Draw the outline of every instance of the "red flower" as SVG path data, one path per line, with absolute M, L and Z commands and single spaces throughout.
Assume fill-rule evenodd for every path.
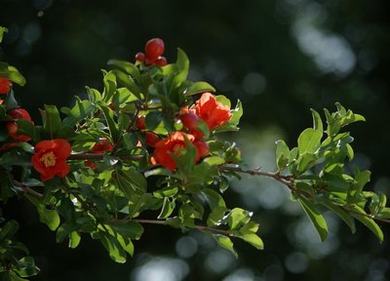
M 212 130 L 227 123 L 231 117 L 230 107 L 224 105 L 216 100 L 215 96 L 210 93 L 206 92 L 207 93 L 203 93 L 199 100 L 196 101 L 195 106 L 195 110 L 197 115 L 206 122 L 210 130 Z
M 15 147 L 18 147 L 19 145 L 19 143 L 15 142 L 11 142 L 13 143 L 6 143 L 1 146 L 0 147 L 0 152 L 8 151 L 9 150 Z
M 31 137 L 27 135 L 22 134 L 18 134 L 18 127 L 17 122 L 13 121 L 9 122 L 7 122 L 6 127 L 7 127 L 8 135 L 13 139 L 18 142 L 26 142 L 32 139 L 31 138 Z M 32 122 L 31 116 L 29 114 L 25 109 L 21 108 L 16 108 L 18 109 L 14 109 L 8 113 L 9 116 L 16 120 L 21 119 L 26 120 L 30 122 Z
M 0 94 L 8 94 L 8 93 L 10 90 L 12 85 L 11 81 L 7 78 L 3 77 L 0 77 Z
M 194 110 L 186 108 L 182 108 L 184 109 L 181 109 L 179 117 L 182 122 L 184 127 L 188 129 L 188 131 L 198 139 L 202 139 L 204 135 L 202 131 L 198 129 L 199 123 L 201 120 Z
M 145 141 L 148 146 L 153 147 L 160 139 L 156 133 L 146 131 L 145 133 Z M 145 117 L 146 116 L 138 116 L 136 119 L 135 124 L 138 129 L 142 131 L 144 131 L 146 130 Z
M 42 181 L 46 181 L 51 179 L 55 176 L 64 177 L 69 173 L 70 169 L 69 165 L 66 162 L 66 160 L 69 156 L 71 152 L 71 146 L 67 140 L 63 139 L 55 139 L 51 140 L 45 140 L 38 143 L 35 147 L 35 152 L 32 158 L 32 162 L 33 166 L 40 174 Z
M 113 146 L 106 138 L 102 138 L 92 147 L 91 152 L 95 154 L 104 154 L 105 152 L 109 152 L 113 150 Z M 90 160 L 85 160 L 85 162 L 84 162 L 86 166 L 92 168 L 90 169 L 95 169 L 96 167 L 96 163 Z
M 145 132 L 145 140 L 147 145 L 151 147 L 154 147 L 160 140 L 159 136 L 156 134 L 152 132 Z
M 196 153 L 195 162 L 198 162 L 201 158 L 205 156 L 209 153 L 207 144 L 203 141 L 195 140 L 195 136 L 181 132 L 174 132 L 164 139 L 156 143 L 154 152 L 153 154 L 152 163 L 159 164 L 172 171 L 176 169 L 175 155 L 179 155 L 180 151 L 186 148 L 187 142 L 191 142 L 196 148 Z
M 113 146 L 110 142 L 110 141 L 105 138 L 101 138 L 92 148 L 91 151 L 95 154 L 102 154 L 106 152 L 109 152 L 113 150 Z

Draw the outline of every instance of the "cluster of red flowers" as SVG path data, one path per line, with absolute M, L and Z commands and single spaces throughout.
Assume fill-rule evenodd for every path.
M 183 130 L 172 132 L 166 137 L 162 139 L 156 134 L 146 129 L 145 120 L 145 116 L 139 116 L 136 120 L 136 127 L 145 135 L 145 144 L 154 150 L 150 161 L 155 165 L 160 165 L 173 172 L 177 167 L 176 160 L 188 146 L 193 146 L 196 151 L 194 162 L 196 163 L 209 154 L 209 149 L 206 141 L 207 131 L 211 132 L 217 128 L 225 124 L 230 120 L 231 116 L 230 108 L 220 103 L 213 94 L 206 92 L 190 107 L 181 108 L 178 118 L 183 123 Z M 32 162 L 33 166 L 40 174 L 42 181 L 46 181 L 51 179 L 56 176 L 60 177 L 64 177 L 69 173 L 70 168 L 66 161 L 70 156 L 72 149 L 70 143 L 64 139 L 54 139 L 52 140 L 44 140 L 36 144 Z M 30 136 L 19 133 L 17 120 L 24 120 L 33 123 L 32 119 L 28 112 L 22 108 L 15 108 L 8 112 L 9 120 L 6 124 L 6 128 L 9 136 L 12 142 L 2 146 L 0 152 L 18 145 L 21 142 L 27 142 L 31 140 Z M 164 51 L 164 42 L 157 37 L 146 42 L 145 53 L 137 53 L 136 60 L 142 62 L 146 65 L 164 66 L 168 63 L 162 55 Z M 102 154 L 113 151 L 114 146 L 108 139 L 102 138 L 92 147 L 90 152 L 93 154 Z M 0 77 L 0 94 L 9 94 L 12 84 L 10 80 L 6 78 Z M 85 165 L 93 169 L 96 169 L 96 163 L 90 160 L 86 160 Z
M 35 147 L 35 152 L 31 160 L 34 167 L 40 174 L 42 182 L 51 179 L 55 176 L 63 177 L 67 175 L 70 169 L 66 161 L 71 152 L 71 147 L 68 141 L 64 139 L 56 139 L 52 140 L 45 140 L 38 143 Z M 31 137 L 18 132 L 19 128 L 17 122 L 19 120 L 24 120 L 33 123 L 32 119 L 28 111 L 23 108 L 13 108 L 8 113 L 8 117 L 12 120 L 6 122 L 6 129 L 9 137 L 12 141 L 1 146 L 0 151 L 5 151 L 17 146 L 19 143 L 31 141 Z M 8 78 L 0 77 L 0 95 L 6 95 L 10 92 L 12 85 L 11 81 Z M 2 99 L 0 99 L 0 104 L 4 103 Z
M 165 45 L 163 40 L 159 38 L 154 38 L 147 41 L 147 42 L 145 46 L 145 53 L 141 52 L 138 52 L 135 57 L 136 61 L 142 62 L 146 65 L 151 65 L 164 66 L 168 63 L 166 59 L 163 55 L 165 49 Z
M 210 131 L 211 131 L 223 125 L 229 121 L 231 117 L 230 108 L 217 101 L 216 97 L 210 93 L 204 93 L 195 103 L 195 105 L 190 108 L 183 108 L 179 116 L 180 120 L 182 121 L 185 132 L 179 131 L 172 133 L 166 138 L 159 141 L 154 145 L 154 150 L 152 160 L 152 164 L 159 164 L 172 171 L 176 169 L 176 163 L 175 158 L 179 156 L 182 149 L 184 149 L 191 143 L 196 149 L 195 163 L 209 154 L 208 146 L 204 139 L 204 134 L 199 127 L 202 121 L 205 123 Z

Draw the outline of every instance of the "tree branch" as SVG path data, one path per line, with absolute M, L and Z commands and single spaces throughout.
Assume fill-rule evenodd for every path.
M 71 154 L 68 158 L 68 160 L 86 160 L 99 161 L 104 159 L 105 155 L 106 154 L 87 153 L 73 153 L 75 154 Z M 121 157 L 114 155 L 110 155 L 112 158 L 120 160 L 140 160 L 144 158 L 144 155 L 137 155 L 121 156 Z
M 12 181 L 13 185 L 19 189 L 23 192 L 28 193 L 37 197 L 38 197 L 42 198 L 43 196 L 44 195 L 34 190 L 23 183 L 12 179 Z
M 279 172 L 267 172 L 260 169 L 262 168 L 250 169 L 244 169 L 241 167 L 237 165 L 233 166 L 229 165 L 222 165 L 224 166 L 220 166 L 220 170 L 224 172 L 233 172 L 247 174 L 253 176 L 263 176 L 272 178 L 281 183 L 287 186 L 290 190 L 295 192 L 299 192 L 295 187 L 293 183 L 293 178 L 290 176 L 281 175 Z
M 308 199 L 313 198 L 313 194 L 297 189 L 294 185 L 294 179 L 292 176 L 288 176 L 282 175 L 278 172 L 269 172 L 263 171 L 259 168 L 251 170 L 249 169 L 246 170 L 237 165 L 238 166 L 225 166 L 220 166 L 220 170 L 226 172 L 233 172 L 246 174 L 254 176 L 263 176 L 272 178 L 281 183 L 285 185 L 293 192 L 303 195 Z M 390 220 L 388 219 L 378 217 L 371 214 L 364 214 L 357 212 L 352 209 L 348 208 L 347 206 L 343 206 L 339 205 L 340 207 L 349 212 L 353 213 L 357 215 L 365 216 L 372 219 L 386 223 L 390 223 Z
M 231 232 L 229 230 L 225 230 L 207 226 L 203 225 L 196 225 L 192 228 L 199 230 L 200 231 L 206 231 L 211 232 L 216 234 L 220 234 L 228 236 L 233 236 Z M 168 222 L 164 220 L 160 220 L 142 219 L 133 219 L 130 221 L 134 221 L 143 224 L 154 224 L 161 225 L 170 226 Z M 118 220 L 115 222 L 127 222 L 127 220 Z

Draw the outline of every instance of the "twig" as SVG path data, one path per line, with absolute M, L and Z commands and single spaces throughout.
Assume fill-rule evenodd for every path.
M 364 216 L 370 218 L 374 220 L 380 221 L 386 223 L 390 223 L 390 221 L 389 219 L 381 218 L 371 214 L 365 213 L 361 213 L 356 211 L 352 208 L 350 208 L 347 206 L 339 206 L 342 208 L 347 211 L 359 216 Z
M 44 195 L 34 190 L 23 183 L 12 179 L 12 182 L 14 186 L 18 188 L 22 191 L 26 193 L 28 193 L 37 197 L 38 197 L 42 198 L 43 196 Z
M 96 161 L 103 160 L 105 156 L 104 154 L 88 153 L 80 153 L 78 154 L 74 153 L 76 154 L 71 154 L 68 158 L 68 160 L 94 160 Z M 113 155 L 111 156 L 115 159 L 122 160 L 140 160 L 144 158 L 144 155 L 139 155 L 119 156 Z
M 199 230 L 200 231 L 206 231 L 211 232 L 216 234 L 220 234 L 228 236 L 233 236 L 231 232 L 229 230 L 225 230 L 212 227 L 210 227 L 203 225 L 196 225 L 192 228 Z M 169 226 L 169 225 L 168 221 L 164 220 L 141 219 L 133 219 L 129 221 L 133 221 L 143 224 L 153 224 Z M 128 222 L 128 220 L 116 220 L 113 222 L 120 223 L 124 223 Z
M 242 173 L 254 176 L 263 176 L 272 178 L 285 185 L 293 192 L 303 194 L 307 199 L 313 198 L 314 195 L 298 189 L 294 186 L 294 178 L 291 176 L 286 176 L 282 175 L 278 172 L 266 172 L 259 169 L 247 170 L 243 169 L 238 166 L 221 166 L 220 170 L 231 172 Z M 352 209 L 345 206 L 339 206 L 347 211 L 348 211 L 357 215 L 365 216 L 372 219 L 386 223 L 390 223 L 390 220 L 378 217 L 371 214 L 357 212 Z
M 292 179 L 294 179 L 290 176 L 286 176 L 282 175 L 278 172 L 267 172 L 260 169 L 262 168 L 250 169 L 244 169 L 237 165 L 238 166 L 233 166 L 223 165 L 225 166 L 220 166 L 220 170 L 226 172 L 233 172 L 247 174 L 253 176 L 263 176 L 272 178 L 281 183 L 287 186 L 291 191 L 298 192 L 298 191 L 294 186 Z

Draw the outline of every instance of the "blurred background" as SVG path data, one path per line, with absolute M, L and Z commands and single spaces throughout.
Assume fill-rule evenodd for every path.
M 194 80 L 207 80 L 231 99 L 240 98 L 243 102 L 245 111 L 241 132 L 232 136 L 241 147 L 248 166 L 273 169 L 274 140 L 284 137 L 289 145 L 294 145 L 299 132 L 311 125 L 310 107 L 320 110 L 324 107 L 332 108 L 336 100 L 366 117 L 369 122 L 353 125 L 352 129 L 357 153 L 354 165 L 374 170 L 370 188 L 390 194 L 389 150 L 390 136 L 390 32 L 389 1 L 341 0 L 265 0 L 229 1 L 225 0 L 171 1 L 133 0 L 124 1 L 26 0 L 0 0 L 0 25 L 10 28 L 0 51 L 5 60 L 18 67 L 29 82 L 24 88 L 17 87 L 16 92 L 22 104 L 38 119 L 38 108 L 44 104 L 70 105 L 74 95 L 84 95 L 84 85 L 101 88 L 101 70 L 109 58 L 133 60 L 134 54 L 142 49 L 147 39 L 158 36 L 165 39 L 168 59 L 174 61 L 177 46 L 183 48 L 191 58 L 191 75 Z M 383 225 L 387 238 L 381 246 L 373 235 L 361 227 L 356 235 L 351 235 L 348 228 L 333 216 L 327 215 L 331 236 L 322 244 L 308 220 L 290 199 L 289 194 L 268 180 L 245 177 L 241 182 L 233 182 L 227 196 L 231 206 L 242 206 L 255 212 L 255 219 L 261 224 L 261 235 L 267 247 L 261 252 L 237 240 L 238 259 L 215 245 L 212 239 L 197 232 L 181 233 L 167 227 L 145 226 L 144 238 L 136 243 L 136 256 L 123 265 L 113 263 L 101 245 L 88 237 L 83 237 L 81 245 L 75 250 L 68 249 L 66 244 L 56 244 L 54 235 L 44 226 L 40 224 L 34 211 L 20 199 L 9 203 L 5 216 L 18 218 L 24 224 L 18 236 L 30 249 L 42 271 L 34 280 L 79 281 L 131 280 L 138 281 L 222 280 L 227 281 L 337 280 L 390 281 L 390 226 Z

